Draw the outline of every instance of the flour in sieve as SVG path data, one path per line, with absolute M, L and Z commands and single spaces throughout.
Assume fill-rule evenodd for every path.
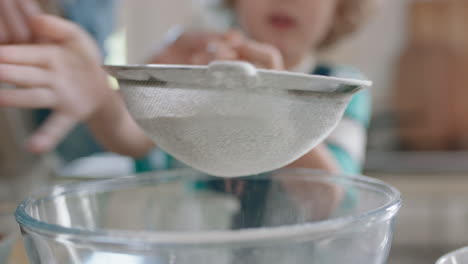
M 272 156 L 284 156 L 288 151 L 288 147 L 295 142 L 290 136 L 294 134 L 289 127 L 269 122 L 264 119 L 246 116 L 240 117 L 204 117 L 196 116 L 187 118 L 173 117 L 163 117 L 137 121 L 145 131 L 153 131 L 149 136 L 155 141 L 157 145 L 184 163 L 208 173 L 219 176 L 239 176 L 264 172 L 271 166 Z M 269 162 L 265 164 L 264 160 Z
M 237 116 L 200 114 L 187 117 L 160 117 L 136 120 L 158 146 L 179 160 L 192 167 L 214 175 L 228 177 L 251 175 L 273 170 L 284 166 L 300 157 L 323 140 L 323 135 L 327 134 L 333 127 L 336 117 L 329 119 L 324 117 L 323 113 L 336 112 L 332 115 L 340 116 L 343 112 L 329 108 L 334 105 L 325 106 L 326 102 L 318 99 L 313 99 L 303 103 L 296 101 L 294 106 L 284 107 L 279 103 L 280 111 L 271 110 L 272 116 L 266 118 L 264 112 L 253 112 Z M 310 109 L 310 103 L 316 103 L 314 108 Z M 307 114 L 307 110 L 316 110 Z

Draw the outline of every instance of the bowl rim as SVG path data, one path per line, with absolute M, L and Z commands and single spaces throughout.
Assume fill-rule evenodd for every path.
M 445 264 L 443 263 L 449 259 L 449 258 L 454 257 L 460 254 L 461 253 L 468 252 L 468 246 L 466 246 L 450 252 L 444 255 L 437 260 L 436 264 Z
M 148 173 L 117 178 L 113 179 L 64 184 L 55 186 L 53 190 L 42 191 L 40 195 L 32 196 L 20 203 L 15 212 L 16 219 L 22 229 L 44 237 L 55 239 L 62 239 L 79 243 L 83 242 L 102 245 L 123 246 L 134 245 L 135 248 L 145 247 L 176 247 L 180 246 L 184 247 L 223 246 L 232 247 L 236 245 L 243 247 L 252 244 L 288 243 L 292 241 L 300 241 L 309 240 L 313 238 L 327 236 L 347 227 L 364 222 L 368 224 L 385 221 L 393 218 L 401 207 L 401 194 L 397 189 L 379 180 L 363 176 L 353 176 L 341 174 L 335 175 L 316 170 L 306 169 L 283 169 L 279 171 L 290 171 L 303 174 L 294 177 L 311 179 L 344 180 L 376 190 L 386 195 L 388 201 L 375 209 L 355 215 L 333 218 L 317 222 L 282 226 L 265 229 L 261 228 L 251 228 L 239 230 L 213 231 L 167 232 L 118 230 L 112 229 L 89 230 L 76 228 L 70 228 L 44 222 L 36 219 L 27 213 L 28 207 L 39 201 L 52 198 L 69 193 L 76 193 L 80 191 L 96 192 L 113 189 L 122 189 L 138 186 L 145 182 L 162 183 L 179 179 L 189 176 L 197 177 L 206 175 L 191 169 L 180 169 L 168 171 Z M 265 176 L 248 176 L 254 178 L 261 179 Z M 134 184 L 130 187 L 128 183 Z
M 111 75 L 118 80 L 121 79 L 116 75 L 120 75 L 120 72 L 131 70 L 179 70 L 206 70 L 210 69 L 210 66 L 214 64 L 231 63 L 238 63 L 247 64 L 243 62 L 221 61 L 216 61 L 209 65 L 194 65 L 172 64 L 127 64 L 103 65 L 103 68 Z M 329 80 L 343 85 L 356 86 L 362 88 L 366 88 L 370 87 L 374 84 L 371 80 L 350 78 L 329 76 L 317 75 L 305 73 L 285 71 L 264 69 L 255 69 L 256 72 L 260 74 L 272 74 L 291 78 L 293 77 L 311 80 Z M 127 79 L 128 75 L 124 78 Z M 135 81 L 139 81 L 136 78 Z

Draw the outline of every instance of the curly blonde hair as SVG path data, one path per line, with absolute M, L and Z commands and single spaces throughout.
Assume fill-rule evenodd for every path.
M 318 48 L 326 48 L 331 46 L 335 44 L 358 30 L 365 23 L 373 12 L 379 0 L 338 0 L 337 6 L 335 11 L 335 15 L 331 26 L 327 34 L 320 44 Z
M 324 49 L 332 46 L 351 34 L 357 31 L 368 19 L 374 10 L 380 0 L 336 0 L 338 1 L 331 27 L 326 35 L 317 48 Z M 232 8 L 235 0 L 224 0 L 224 7 Z M 330 0 L 323 0 L 328 1 Z

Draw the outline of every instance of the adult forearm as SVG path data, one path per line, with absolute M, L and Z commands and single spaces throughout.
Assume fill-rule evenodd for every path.
M 308 153 L 303 156 L 299 159 L 287 166 L 289 168 L 310 168 L 322 170 L 332 172 L 340 172 L 339 166 L 336 160 L 324 144 L 320 144 Z
M 137 124 L 130 115 L 118 92 L 110 91 L 108 99 L 87 122 L 89 126 L 96 138 L 104 147 L 110 151 L 125 155 L 138 157 L 143 156 L 149 152 L 154 146 L 152 142 L 145 134 L 141 128 Z

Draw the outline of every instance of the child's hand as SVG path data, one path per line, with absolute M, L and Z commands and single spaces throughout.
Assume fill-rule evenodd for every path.
M 242 45 L 238 48 L 239 60 L 249 62 L 253 64 L 259 68 L 275 70 L 285 70 L 285 68 L 282 56 L 278 49 L 272 46 L 252 41 L 248 41 Z
M 281 52 L 275 47 L 271 45 L 260 43 L 252 40 L 244 39 L 242 42 L 236 45 L 236 51 L 238 55 L 237 59 L 248 62 L 253 64 L 259 68 L 275 70 L 285 70 L 283 58 Z
M 11 84 L 23 88 L 15 89 L 0 89 L 0 107 L 37 108 L 45 108 L 54 110 L 53 114 L 45 123 L 31 138 L 27 148 L 34 152 L 42 152 L 50 150 L 79 122 L 88 119 L 101 106 L 112 91 L 108 87 L 106 74 L 101 68 L 101 58 L 98 49 L 92 39 L 79 27 L 62 19 L 50 16 L 34 16 L 30 22 L 31 33 L 43 40 L 44 44 L 26 45 L 10 45 L 0 46 L 0 82 Z M 0 0 L 4 4 L 9 1 Z M 25 40 L 20 37 L 15 40 Z
M 33 41 L 34 37 L 29 24 L 29 19 L 30 17 L 41 13 L 40 8 L 36 2 L 32 0 L 0 0 L 0 44 L 10 44 L 29 43 Z
M 284 70 L 284 65 L 282 55 L 278 49 L 270 45 L 260 43 L 246 38 L 239 31 L 231 31 L 224 34 L 201 32 L 187 32 L 182 34 L 176 41 L 165 48 L 151 60 L 151 63 L 174 64 L 185 64 L 206 65 L 215 60 L 239 60 L 249 62 L 260 68 L 278 70 Z
M 232 60 L 237 59 L 237 54 L 230 45 L 234 42 L 231 35 L 208 32 L 184 32 L 173 42 L 164 47 L 148 61 L 149 63 L 166 64 L 177 64 L 200 65 L 205 65 L 214 60 Z
M 253 64 L 259 68 L 277 70 L 284 70 L 284 65 L 283 58 L 279 50 L 273 46 L 261 43 L 248 39 L 239 32 L 234 30 L 227 33 L 219 35 L 210 39 L 205 39 L 204 45 L 193 50 L 193 52 L 190 56 L 192 64 L 204 65 L 216 60 L 236 60 L 245 61 Z
M 192 64 L 201 65 L 206 65 L 213 61 L 218 60 L 240 60 L 238 51 L 236 50 L 239 45 L 244 42 L 244 38 L 239 32 L 235 31 L 231 31 L 224 34 L 218 34 L 216 38 L 208 39 L 205 44 L 205 46 L 195 49 L 191 56 L 191 60 Z

